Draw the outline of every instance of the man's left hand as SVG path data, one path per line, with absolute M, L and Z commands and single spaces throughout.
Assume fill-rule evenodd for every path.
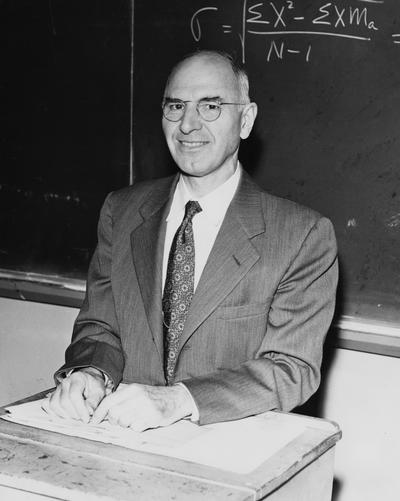
M 95 411 L 90 422 L 96 424 L 107 418 L 111 424 L 117 424 L 123 427 L 129 427 L 135 431 L 140 432 L 150 428 L 154 428 L 162 426 L 166 426 L 191 415 L 192 409 L 192 401 L 186 389 L 178 385 L 168 387 L 158 386 L 152 386 L 132 383 L 134 384 L 122 385 L 113 393 L 105 397 Z

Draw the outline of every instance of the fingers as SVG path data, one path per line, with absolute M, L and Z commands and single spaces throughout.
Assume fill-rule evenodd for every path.
M 91 420 L 91 424 L 98 424 L 106 418 L 110 424 L 126 428 L 130 428 L 135 431 L 140 432 L 152 427 L 156 427 L 157 425 L 152 426 L 151 424 L 154 420 L 148 413 L 144 416 L 142 412 L 138 411 L 134 401 L 130 399 L 121 399 L 121 395 L 114 393 L 103 400 L 95 411 Z
M 72 386 L 68 377 L 59 384 L 54 392 L 49 399 L 49 410 L 58 417 L 80 420 L 79 408 L 80 410 L 80 402 L 84 407 L 83 396 L 83 384 L 81 388 L 81 392 L 79 392 L 79 386 L 76 384 Z M 85 418 L 85 413 L 82 417 Z M 79 400 L 76 402 L 73 400 Z
M 88 374 L 81 373 L 77 371 L 61 381 L 54 392 L 49 399 L 47 411 L 59 417 L 79 420 L 88 423 L 92 414 L 103 396 L 105 390 L 101 387 L 102 383 Z
M 134 420 L 134 416 L 130 413 L 125 411 L 122 403 L 121 405 L 117 405 L 110 409 L 107 415 L 107 418 L 110 424 L 117 425 L 121 427 L 126 428 L 131 427 L 132 423 L 132 420 Z
M 87 406 L 84 399 L 85 385 L 86 381 L 79 378 L 73 378 L 70 383 L 69 390 L 66 396 L 66 400 L 65 404 L 73 405 L 72 406 L 75 413 L 75 418 L 82 421 L 86 423 L 89 422 L 89 418 L 90 418 Z
M 113 398 L 115 394 L 115 393 L 104 398 L 102 401 L 95 410 L 91 419 L 91 423 L 96 424 L 98 424 L 106 418 L 108 414 L 109 410 L 113 404 L 114 399 Z
M 124 427 L 129 427 L 132 422 L 132 418 L 136 412 L 135 410 L 140 402 L 140 389 L 139 385 L 132 384 L 105 397 L 95 411 L 90 422 L 97 424 L 106 419 L 112 424 L 117 424 Z
M 190 414 L 188 410 L 187 392 L 178 386 L 168 387 L 158 387 L 136 384 L 129 384 L 106 396 L 106 389 L 103 379 L 95 378 L 89 374 L 76 372 L 61 382 L 49 400 L 48 411 L 62 417 L 67 417 L 96 425 L 107 419 L 110 424 L 128 427 L 136 431 L 143 431 L 150 428 L 168 425 Z
M 84 395 L 85 399 L 85 405 L 91 417 L 98 406 L 102 399 L 104 398 L 105 392 L 104 388 L 91 388 L 90 391 L 85 391 Z
M 95 411 L 90 422 L 94 424 L 99 424 L 102 420 L 107 419 L 110 424 L 115 424 L 125 427 L 129 427 L 136 431 L 142 431 L 149 428 L 153 428 L 168 425 L 186 416 L 191 413 L 187 409 L 187 391 L 183 390 L 179 387 L 158 387 L 136 384 L 131 384 L 120 389 L 104 398 Z

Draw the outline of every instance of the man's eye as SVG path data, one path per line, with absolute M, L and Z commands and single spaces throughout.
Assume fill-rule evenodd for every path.
M 177 102 L 175 103 L 169 103 L 169 107 L 170 111 L 180 111 L 184 109 L 184 103 Z
M 215 111 L 219 109 L 220 108 L 220 104 L 216 102 L 209 102 L 205 103 L 201 103 L 202 108 L 206 110 L 213 111 Z

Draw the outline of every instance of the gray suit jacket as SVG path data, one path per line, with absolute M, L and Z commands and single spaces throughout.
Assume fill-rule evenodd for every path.
M 336 243 L 331 223 L 316 212 L 289 201 L 272 196 L 260 190 L 244 172 L 239 187 L 230 205 L 195 292 L 180 343 L 180 351 L 176 368 L 176 381 L 184 382 L 198 405 L 201 424 L 223 420 L 236 419 L 274 409 L 290 410 L 306 401 L 319 385 L 323 343 L 333 315 L 337 277 Z M 173 177 L 141 183 L 110 194 L 102 207 L 98 230 L 98 245 L 90 265 L 86 298 L 75 324 L 72 342 L 66 352 L 66 363 L 58 372 L 84 366 L 96 367 L 107 373 L 116 386 L 120 381 L 159 385 L 166 385 L 163 370 L 162 288 L 162 258 L 167 216 L 177 179 Z

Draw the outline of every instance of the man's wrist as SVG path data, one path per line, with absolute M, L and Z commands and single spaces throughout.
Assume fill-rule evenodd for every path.
M 71 369 L 63 374 L 57 374 L 57 381 L 60 382 L 65 378 L 69 377 L 72 374 L 76 372 L 82 372 L 88 374 L 98 380 L 104 383 L 106 389 L 112 391 L 114 385 L 112 381 L 106 373 L 101 370 L 91 366 L 85 367 L 79 367 Z
M 74 372 L 79 371 L 79 372 L 83 372 L 92 376 L 96 378 L 97 379 L 101 379 L 104 383 L 106 379 L 105 376 L 105 375 L 102 371 L 94 367 L 88 366 L 89 367 L 85 367 L 79 368 L 74 370 Z

